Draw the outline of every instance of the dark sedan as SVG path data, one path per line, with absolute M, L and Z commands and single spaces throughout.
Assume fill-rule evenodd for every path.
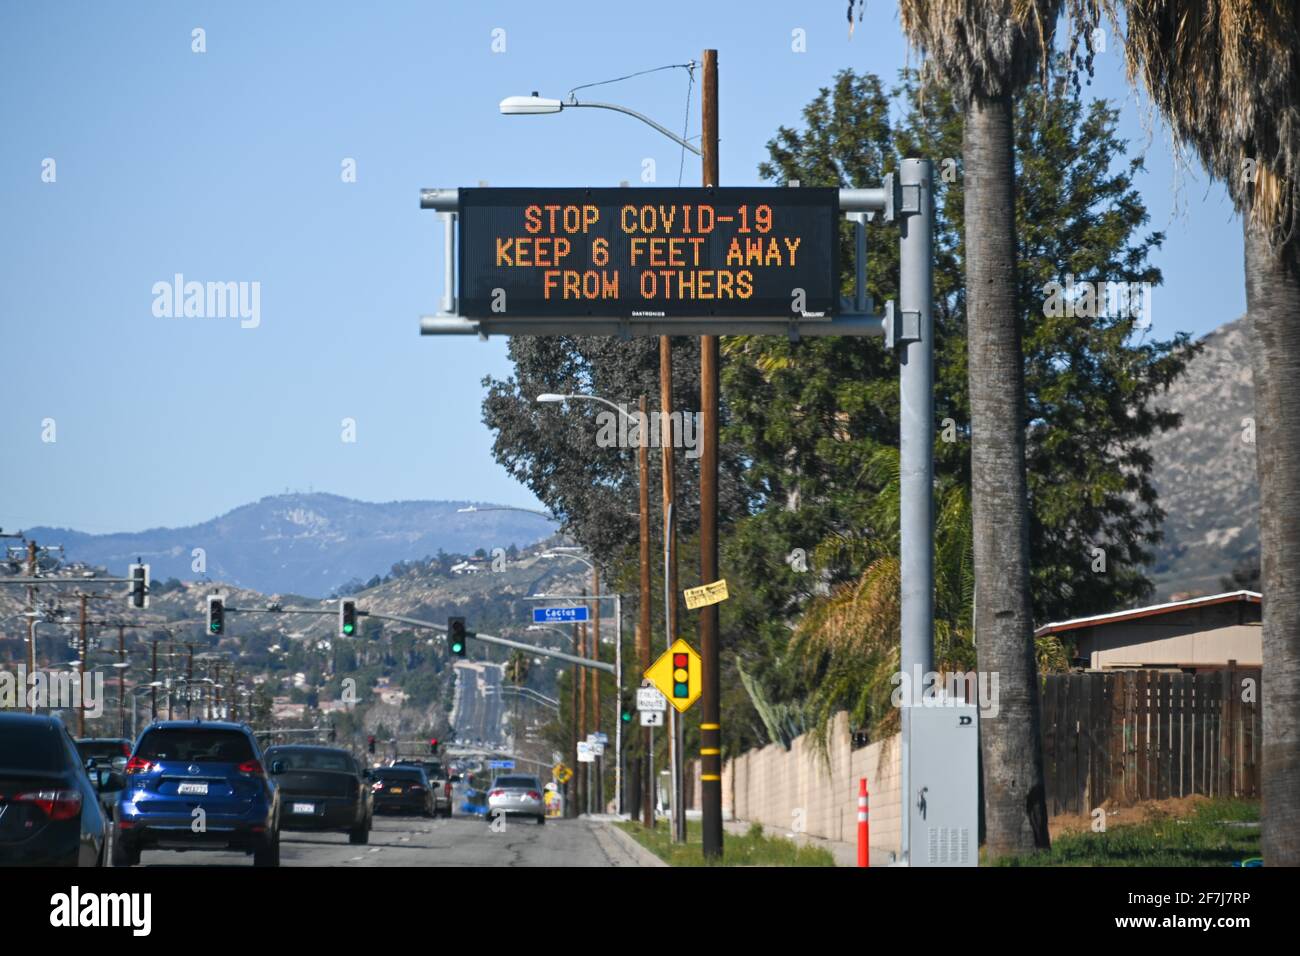
M 380 767 L 372 770 L 373 780 L 374 808 L 376 812 L 387 810 L 398 812 L 411 812 L 430 817 L 435 815 L 434 796 L 427 776 L 423 768 L 407 767 Z
M 351 755 L 345 750 L 320 746 L 294 745 L 270 747 L 264 755 L 281 793 L 281 828 L 288 830 L 329 830 L 347 832 L 351 844 L 367 844 L 373 818 L 373 797 L 368 774 L 359 768 Z
M 89 767 L 91 758 L 95 760 L 95 766 L 108 766 L 115 770 L 123 770 L 132 752 L 132 742 L 124 738 L 77 738 L 75 744 L 84 763 Z
M 109 825 L 100 806 L 97 791 L 88 776 L 74 741 L 58 717 L 0 712 L 0 866 L 103 866 Z M 105 784 L 112 787 L 111 771 L 104 768 Z

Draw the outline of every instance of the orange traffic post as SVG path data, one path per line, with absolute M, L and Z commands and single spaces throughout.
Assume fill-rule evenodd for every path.
M 869 867 L 869 804 L 867 778 L 863 777 L 859 780 L 858 811 L 857 817 L 858 823 L 858 867 Z

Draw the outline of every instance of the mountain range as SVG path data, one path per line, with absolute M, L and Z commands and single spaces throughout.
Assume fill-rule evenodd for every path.
M 554 523 L 539 515 L 510 510 L 462 511 L 470 501 L 426 501 L 364 502 L 324 493 L 272 495 L 195 526 L 93 535 L 49 526 L 25 529 L 29 539 L 64 546 L 64 559 L 121 573 L 139 557 L 151 565 L 152 579 L 213 580 L 267 594 L 296 594 L 323 598 L 346 585 L 369 581 L 398 563 L 444 552 L 462 553 L 533 544 L 555 531 Z M 1258 496 L 1253 438 L 1253 384 L 1245 317 L 1223 325 L 1203 338 L 1203 350 L 1158 402 L 1184 416 L 1181 428 L 1152 437 L 1153 477 L 1166 518 L 1149 572 L 1159 601 L 1187 592 L 1221 590 L 1220 578 L 1258 562 Z M 195 565 L 200 547 L 205 566 Z
M 1181 428 L 1155 436 L 1149 443 L 1154 462 L 1153 478 L 1166 518 L 1163 525 L 1164 540 L 1155 548 L 1156 558 L 1149 572 L 1159 600 L 1167 600 L 1175 594 L 1200 591 L 1211 593 L 1223 590 L 1220 581 L 1237 567 L 1255 564 L 1259 561 L 1258 491 L 1254 437 L 1253 381 L 1247 322 L 1244 316 L 1217 328 L 1203 339 L 1203 349 L 1159 403 L 1183 415 Z
M 173 577 L 183 580 L 210 579 L 265 593 L 289 593 L 322 597 L 351 582 L 368 580 L 399 562 L 416 560 L 440 552 L 461 553 L 529 545 L 553 533 L 557 525 L 540 515 L 510 510 L 491 511 L 492 505 L 462 501 L 425 501 L 365 502 L 325 493 L 271 495 L 203 523 L 186 527 L 93 535 L 65 528 L 39 527 L 24 529 L 28 539 L 63 546 L 65 560 L 106 568 L 121 575 L 139 558 L 150 565 L 151 579 L 158 581 Z M 483 510 L 467 513 L 459 510 L 472 506 Z

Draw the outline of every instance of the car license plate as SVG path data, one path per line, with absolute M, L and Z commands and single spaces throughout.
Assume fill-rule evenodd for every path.
M 292 812 L 295 814 L 315 814 L 315 803 L 294 803 L 292 807 Z
M 187 795 L 208 795 L 208 783 L 181 783 L 178 787 L 178 794 Z
M 403 792 L 403 788 L 399 787 L 394 787 L 390 789 L 390 793 L 396 794 L 400 794 Z

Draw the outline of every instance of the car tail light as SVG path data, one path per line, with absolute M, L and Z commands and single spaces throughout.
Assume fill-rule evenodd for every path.
M 452 786 L 450 780 L 444 784 L 444 792 L 446 797 L 450 798 L 452 791 Z
M 260 762 L 256 760 L 250 760 L 242 763 L 238 766 L 238 772 L 245 774 L 259 776 L 265 776 L 264 771 Z
M 152 768 L 152 764 L 147 760 L 137 757 L 131 757 L 125 768 L 126 774 L 146 773 L 150 772 Z
M 540 794 L 535 791 L 528 791 L 528 798 L 535 800 L 540 800 L 541 798 Z
M 372 792 L 379 792 L 384 788 L 384 784 L 382 780 L 378 780 L 373 782 L 371 786 Z
M 489 793 L 489 797 L 500 797 L 505 795 L 505 790 L 494 790 Z
M 131 746 L 125 742 L 121 744 L 123 755 L 129 758 L 131 755 Z
M 423 792 L 425 788 L 422 786 L 417 784 L 413 784 L 408 788 L 413 792 L 419 791 Z
M 82 803 L 81 793 L 77 790 L 47 790 L 35 791 L 19 794 L 12 799 L 16 802 L 34 803 L 41 808 L 51 821 L 72 819 L 80 814 Z

